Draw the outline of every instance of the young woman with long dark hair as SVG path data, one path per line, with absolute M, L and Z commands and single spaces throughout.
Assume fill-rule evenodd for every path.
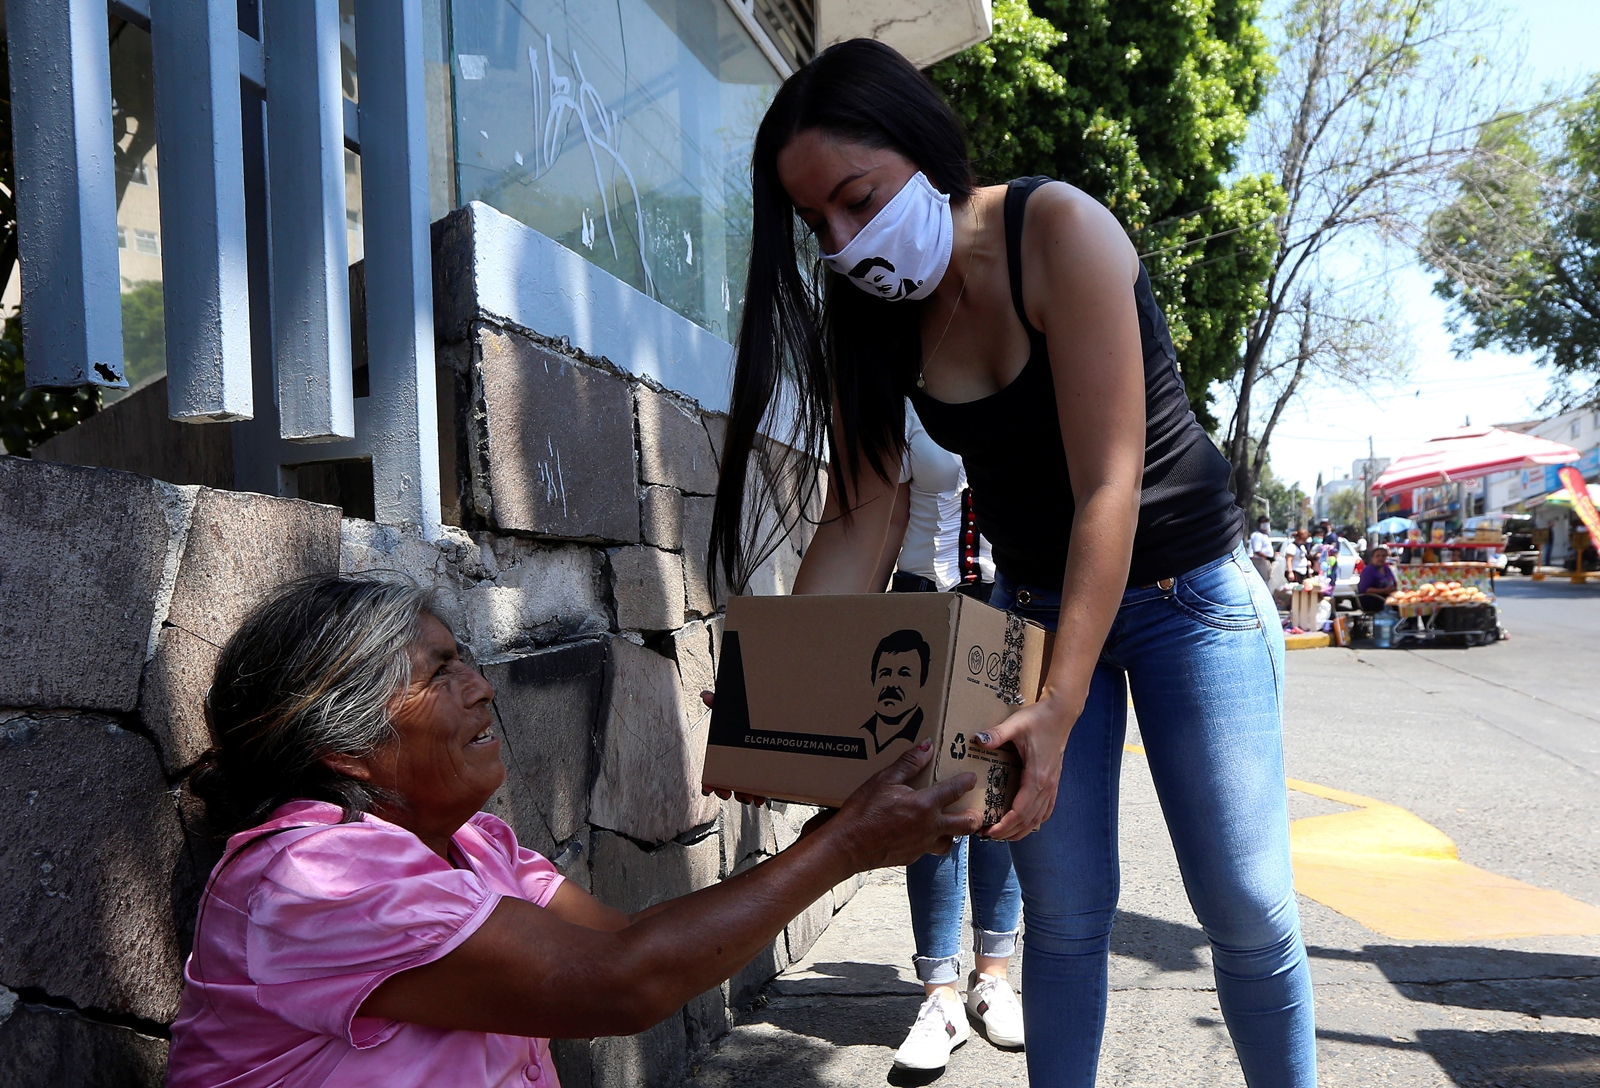
M 829 457 L 826 505 L 793 586 L 796 594 L 874 591 L 904 444 L 906 397 L 935 441 L 964 458 L 981 532 L 992 542 L 997 571 L 993 602 L 1058 630 L 1045 694 L 978 741 L 991 747 L 1014 743 L 1026 766 L 1015 806 L 988 834 L 1010 842 L 1024 897 L 1026 934 L 1022 984 L 1030 1082 L 1049 1087 L 1093 1084 L 1105 1018 L 1109 939 L 1118 891 L 1116 813 L 1129 691 L 1191 904 L 1211 943 L 1220 1005 L 1251 1088 L 1307 1088 L 1316 1082 L 1312 995 L 1292 885 L 1281 742 L 1283 642 L 1275 608 L 1241 548 L 1243 519 L 1228 488 L 1228 466 L 1192 416 L 1168 331 L 1132 245 L 1110 212 L 1078 189 L 1040 177 L 975 188 L 960 125 L 931 84 L 891 48 L 859 39 L 828 48 L 781 87 L 759 129 L 753 155 L 753 246 L 712 541 L 712 563 L 737 587 L 770 546 L 771 518 L 746 519 L 753 491 L 773 496 L 791 517 L 812 506 L 818 482 L 805 457 Z M 796 456 L 757 436 L 787 437 Z

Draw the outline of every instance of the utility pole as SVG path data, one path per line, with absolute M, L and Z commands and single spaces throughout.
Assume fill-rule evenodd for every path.
M 1369 452 L 1368 457 L 1363 467 L 1363 485 L 1364 489 L 1363 506 L 1363 516 L 1365 520 L 1362 529 L 1364 537 L 1366 525 L 1376 523 L 1376 513 L 1372 503 L 1372 476 L 1374 457 L 1373 437 L 1369 435 Z

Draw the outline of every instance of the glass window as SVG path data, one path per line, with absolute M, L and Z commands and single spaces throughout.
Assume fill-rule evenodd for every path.
M 449 0 L 422 0 L 426 124 L 428 136 L 430 218 L 436 220 L 448 214 L 454 207 L 455 180 L 450 128 L 451 88 L 444 43 L 446 36 L 444 8 Z M 355 24 L 355 0 L 340 0 L 340 28 L 341 88 L 343 97 L 353 103 L 359 103 L 359 72 Z M 347 153 L 345 161 L 348 241 L 351 263 L 362 260 L 364 249 L 361 204 L 359 155 Z
M 524 222 L 725 339 L 731 338 L 742 305 L 750 232 L 749 156 L 755 130 L 781 79 L 724 0 L 619 0 L 606 4 L 575 4 L 552 0 L 454 0 L 451 6 L 457 183 L 460 202 L 478 199 Z
M 165 351 L 159 199 L 160 174 L 157 160 L 150 41 L 148 33 L 114 16 L 110 29 L 110 61 L 114 166 L 125 376 L 131 388 L 165 373 Z M 102 401 L 108 404 L 126 395 L 124 390 L 103 390 Z

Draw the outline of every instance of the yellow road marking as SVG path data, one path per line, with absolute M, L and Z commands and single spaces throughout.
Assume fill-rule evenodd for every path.
M 1290 831 L 1296 890 L 1384 936 L 1401 940 L 1466 941 L 1530 936 L 1600 934 L 1600 910 L 1561 893 L 1496 874 L 1460 861 L 1452 839 L 1410 811 L 1372 798 L 1300 780 L 1287 779 L 1287 788 L 1353 807 L 1348 811 L 1293 820 Z M 1125 744 L 1125 751 L 1145 755 L 1144 746 Z

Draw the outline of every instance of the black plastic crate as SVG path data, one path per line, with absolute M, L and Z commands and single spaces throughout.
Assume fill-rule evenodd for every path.
M 1494 604 L 1450 605 L 1441 607 L 1433 625 L 1434 631 L 1448 633 L 1492 632 L 1497 630 L 1497 613 Z

